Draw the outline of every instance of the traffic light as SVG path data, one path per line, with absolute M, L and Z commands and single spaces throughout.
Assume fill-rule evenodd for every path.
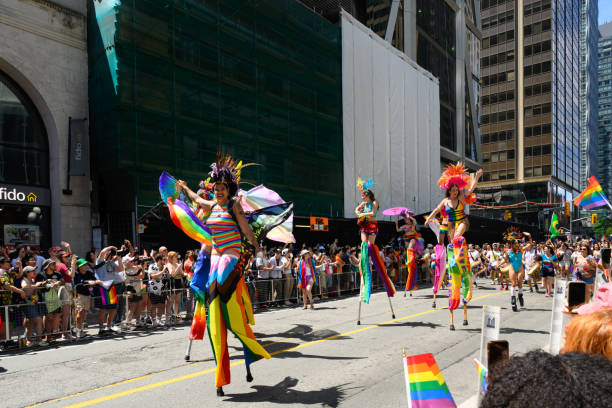
M 593 225 L 597 224 L 597 215 L 596 213 L 592 213 L 591 216 L 591 222 Z
M 570 217 L 570 204 L 569 202 L 565 202 L 565 215 L 566 217 Z

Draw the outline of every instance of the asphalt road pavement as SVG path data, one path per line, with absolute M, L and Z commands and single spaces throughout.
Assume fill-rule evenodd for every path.
M 386 295 L 381 292 L 373 294 L 370 304 L 362 307 L 361 325 L 356 325 L 358 302 L 357 296 L 316 303 L 315 310 L 296 308 L 276 309 L 256 314 L 255 334 L 258 339 L 272 355 L 271 360 L 262 360 L 252 365 L 254 381 L 247 384 L 240 343 L 230 335 L 232 383 L 224 388 L 226 397 L 216 397 L 214 382 L 215 367 L 209 342 L 194 342 L 189 363 L 184 360 L 188 331 L 187 326 L 149 332 L 132 332 L 110 338 L 92 340 L 29 352 L 0 355 L 0 387 L 3 391 L 2 407 L 40 406 L 45 407 L 211 407 L 242 406 L 247 407 L 278 407 L 288 405 L 299 407 L 406 407 L 406 395 L 401 356 L 404 348 L 408 354 L 433 353 L 457 403 L 461 404 L 473 397 L 477 389 L 477 375 L 473 360 L 479 354 L 482 305 L 502 306 L 501 338 L 509 340 L 511 354 L 544 347 L 548 339 L 552 301 L 541 294 L 525 292 L 526 307 L 518 312 L 511 312 L 508 292 L 492 286 L 489 281 L 474 292 L 468 313 L 469 326 L 462 326 L 462 310 L 455 312 L 456 331 L 449 331 L 446 291 L 438 301 L 438 309 L 432 309 L 432 290 L 428 287 L 415 291 L 411 297 L 399 292 L 392 300 L 396 318 L 392 319 Z

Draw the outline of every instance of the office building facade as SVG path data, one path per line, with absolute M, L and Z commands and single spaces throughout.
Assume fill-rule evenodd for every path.
M 608 23 L 599 27 L 600 36 L 598 47 L 599 65 L 598 63 L 599 118 L 598 122 L 599 132 L 598 161 L 598 179 L 608 198 L 612 198 L 612 23 Z
M 525 199 L 542 202 L 569 202 L 580 188 L 580 82 L 575 80 L 580 77 L 580 28 L 581 0 L 484 0 L 480 2 L 483 33 L 481 64 L 482 86 L 481 98 L 482 106 L 481 130 L 484 168 L 482 191 L 501 190 L 501 201 L 514 202 Z

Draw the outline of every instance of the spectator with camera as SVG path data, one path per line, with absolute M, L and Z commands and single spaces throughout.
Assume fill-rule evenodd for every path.
M 125 278 L 117 275 L 123 272 L 123 264 L 121 260 L 121 256 L 125 256 L 128 252 L 124 248 L 120 253 L 115 246 L 110 246 L 102 249 L 97 260 L 94 272 L 97 280 L 103 283 L 111 282 L 114 284 L 118 282 L 124 283 Z M 101 296 L 94 296 L 95 307 L 99 310 L 98 315 L 99 331 L 98 335 L 102 336 L 110 334 L 114 331 L 118 331 L 118 329 L 112 327 L 112 323 L 117 313 L 117 303 L 111 304 L 103 304 Z M 118 299 L 119 293 L 116 288 Z
M 25 320 L 24 322 L 27 347 L 36 345 L 45 346 L 48 344 L 42 341 L 43 327 L 42 314 L 40 313 L 39 302 L 40 300 L 38 291 L 46 285 L 46 281 L 42 280 L 37 281 L 37 276 L 42 276 L 37 274 L 35 267 L 27 265 L 23 270 L 24 277 L 21 281 L 21 287 L 26 301 L 26 305 L 24 308 Z M 2 267 L 2 259 L 0 259 L 0 267 Z M 35 338 L 33 331 L 37 333 Z
M 148 282 L 147 290 L 151 304 L 150 316 L 152 320 L 153 327 L 161 326 L 161 319 L 166 299 L 165 283 L 166 277 L 164 275 L 166 270 L 164 267 L 164 256 L 158 253 L 155 257 L 155 262 L 150 265 L 147 272 L 149 281 Z
M 142 309 L 143 300 L 142 293 L 142 288 L 144 273 L 142 261 L 135 257 L 128 254 L 123 257 L 122 260 L 126 277 L 125 286 L 126 286 L 125 293 L 127 294 L 128 310 L 126 318 L 126 326 L 130 328 L 140 328 L 142 325 L 140 321 L 140 317 Z M 135 319 L 135 323 L 132 326 L 132 320 Z
M 64 283 L 62 276 L 57 270 L 57 262 L 48 258 L 42 265 L 43 276 L 46 282 L 42 289 L 38 290 L 42 293 L 44 304 L 43 323 L 45 328 L 46 340 L 49 343 L 55 341 L 55 334 L 59 331 L 61 316 L 61 311 L 62 303 L 59 297 L 59 289 Z
M 103 284 L 100 280 L 97 280 L 95 274 L 91 268 L 91 264 L 84 259 L 78 259 L 75 263 L 77 271 L 74 276 L 73 282 L 76 292 L 76 310 L 77 314 L 76 325 L 76 337 L 80 338 L 84 337 L 83 325 L 86 319 L 87 313 L 91 307 L 91 291 L 94 286 Z

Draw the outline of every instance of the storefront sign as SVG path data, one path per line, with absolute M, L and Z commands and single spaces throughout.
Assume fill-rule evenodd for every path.
M 71 176 L 84 176 L 86 167 L 89 163 L 88 159 L 89 147 L 89 140 L 87 132 L 86 119 L 70 119 L 70 160 L 69 167 Z
M 20 204 L 32 206 L 50 206 L 51 203 L 49 190 L 44 188 L 23 186 L 0 184 L 0 204 Z

